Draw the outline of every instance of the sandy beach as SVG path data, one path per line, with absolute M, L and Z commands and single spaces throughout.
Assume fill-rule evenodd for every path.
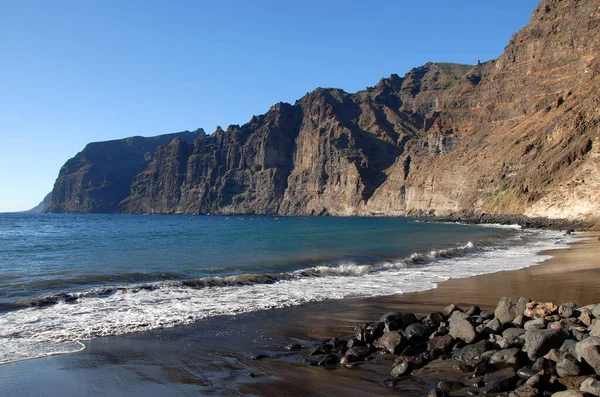
M 534 300 L 560 303 L 572 301 L 582 305 L 600 302 L 600 232 L 587 232 L 576 235 L 585 239 L 564 250 L 550 251 L 553 258 L 537 266 L 516 271 L 496 273 L 441 283 L 437 289 L 409 294 L 363 299 L 328 301 L 284 309 L 272 310 L 231 317 L 218 317 L 206 319 L 192 325 L 150 332 L 95 339 L 85 342 L 86 348 L 80 352 L 0 365 L 0 394 L 9 396 L 134 395 L 156 396 L 171 395 L 301 395 L 305 396 L 372 395 L 423 395 L 436 378 L 447 372 L 440 368 L 419 379 L 408 379 L 392 388 L 386 386 L 385 363 L 372 362 L 358 367 L 329 370 L 297 364 L 298 357 L 284 353 L 282 347 L 295 340 L 305 344 L 325 338 L 349 336 L 357 323 L 377 320 L 384 312 L 395 309 L 407 309 L 423 315 L 441 309 L 451 303 L 465 307 L 476 304 L 485 309 L 493 309 L 501 296 L 528 297 Z M 269 357 L 263 359 L 252 360 L 261 354 Z

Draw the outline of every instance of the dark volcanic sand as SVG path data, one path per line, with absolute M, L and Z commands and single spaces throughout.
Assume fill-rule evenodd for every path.
M 386 373 L 393 358 L 387 357 L 351 368 L 328 369 L 298 365 L 294 355 L 286 356 L 281 347 L 295 340 L 313 340 L 349 335 L 357 323 L 377 320 L 384 312 L 394 309 L 408 309 L 423 314 L 442 309 L 451 302 L 466 307 L 474 304 L 492 310 L 501 296 L 525 296 L 535 300 L 548 300 L 557 303 L 573 301 L 581 305 L 600 302 L 600 244 L 597 233 L 587 233 L 589 239 L 574 245 L 571 249 L 552 252 L 553 259 L 531 268 L 444 282 L 435 290 L 408 294 L 366 299 L 330 301 L 233 317 L 210 318 L 189 326 L 122 336 L 101 338 L 86 342 L 86 349 L 78 353 L 12 363 L 0 366 L 0 394 L 11 396 L 133 395 L 154 396 L 202 395 L 333 396 L 423 395 L 432 384 L 443 379 L 457 379 L 461 376 L 441 361 L 390 388 L 385 385 Z M 261 352 L 276 357 L 257 360 L 250 359 Z

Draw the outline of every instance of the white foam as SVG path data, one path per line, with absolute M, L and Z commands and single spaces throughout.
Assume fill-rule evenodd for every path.
M 543 250 L 565 248 L 574 238 L 561 236 L 559 232 L 541 231 L 523 231 L 534 238 L 532 244 L 493 248 L 463 256 L 448 257 L 435 250 L 426 256 L 439 259 L 424 265 L 401 261 L 386 262 L 375 267 L 348 263 L 334 268 L 323 266 L 312 268 L 319 277 L 302 277 L 286 279 L 274 283 L 196 288 L 185 287 L 178 282 L 160 282 L 155 290 L 143 289 L 137 291 L 122 289 L 109 296 L 84 296 L 76 304 L 61 303 L 45 308 L 28 308 L 0 314 L 0 363 L 78 350 L 82 348 L 78 341 L 91 338 L 187 324 L 203 318 L 220 315 L 230 315 L 274 308 L 280 308 L 329 299 L 388 295 L 419 291 L 435 288 L 439 282 L 452 278 L 459 278 L 527 267 L 548 259 L 548 255 L 536 255 Z M 471 244 L 451 249 L 471 249 Z

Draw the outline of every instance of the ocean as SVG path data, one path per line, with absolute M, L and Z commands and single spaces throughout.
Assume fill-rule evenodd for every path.
M 148 215 L 0 214 L 0 364 L 55 354 L 75 352 L 85 348 L 81 341 L 105 336 L 124 334 L 189 324 L 204 318 L 300 305 L 323 300 L 390 295 L 431 289 L 444 280 L 529 267 L 549 258 L 539 254 L 543 250 L 564 248 L 572 241 L 558 232 L 543 230 L 522 230 L 518 226 L 442 224 L 407 218 L 301 217 Z

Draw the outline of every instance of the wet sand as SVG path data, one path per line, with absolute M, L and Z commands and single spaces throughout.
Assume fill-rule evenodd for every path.
M 579 234 L 589 239 L 574 244 L 570 249 L 549 252 L 554 258 L 530 268 L 444 282 L 435 290 L 376 298 L 329 301 L 232 317 L 210 318 L 189 326 L 121 336 L 101 338 L 85 342 L 86 348 L 82 352 L 0 365 L 0 394 L 10 396 L 80 396 L 93 395 L 196 396 L 201 395 L 330 396 L 423 395 L 435 380 L 457 378 L 456 374 L 444 367 L 434 368 L 399 382 L 393 389 L 385 385 L 386 371 L 393 357 L 382 357 L 373 362 L 351 368 L 326 369 L 297 364 L 298 356 L 282 352 L 282 346 L 296 340 L 306 344 L 316 340 L 350 335 L 356 323 L 375 321 L 386 311 L 405 308 L 423 314 L 442 309 L 450 303 L 465 307 L 476 304 L 485 309 L 493 309 L 501 296 L 525 296 L 535 300 L 548 300 L 557 303 L 573 301 L 581 305 L 600 302 L 600 232 Z M 253 360 L 258 354 L 267 354 L 269 358 Z

